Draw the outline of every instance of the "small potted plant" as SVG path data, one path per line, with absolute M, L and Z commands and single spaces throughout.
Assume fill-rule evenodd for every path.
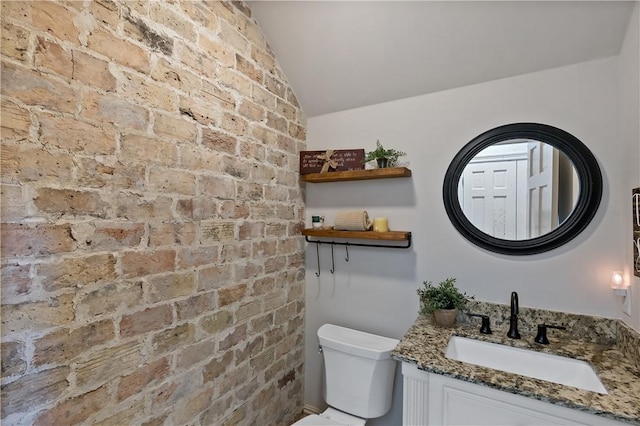
M 367 152 L 363 160 L 363 164 L 376 159 L 379 168 L 395 167 L 398 157 L 407 155 L 405 154 L 407 153 L 393 149 L 385 149 L 382 145 L 378 139 L 376 145 L 376 149 L 372 151 Z
M 433 313 L 435 318 L 436 324 L 446 327 L 453 327 L 457 316 L 458 310 L 463 308 L 469 299 L 473 299 L 473 296 L 468 296 L 464 293 L 460 292 L 455 286 L 456 278 L 447 278 L 436 286 L 433 285 L 431 281 L 424 281 L 424 287 L 417 290 L 420 301 L 420 314 L 424 315 Z

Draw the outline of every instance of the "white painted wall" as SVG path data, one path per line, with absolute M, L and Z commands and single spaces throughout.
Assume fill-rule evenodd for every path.
M 621 244 L 625 247 L 624 264 L 624 271 L 627 282 L 631 285 L 632 295 L 632 316 L 627 316 L 622 313 L 621 318 L 636 329 L 640 331 L 640 278 L 634 276 L 631 262 L 633 258 L 633 249 L 629 239 L 632 234 L 632 223 L 630 195 L 632 188 L 640 187 L 640 43 L 640 3 L 636 3 L 621 52 L 620 57 L 619 77 L 620 117 L 621 138 L 623 142 L 623 149 L 620 153 L 621 171 L 623 185 L 619 188 L 623 196 L 628 200 L 622 204 L 622 220 L 625 225 Z
M 317 352 L 316 330 L 323 323 L 333 323 L 399 339 L 416 318 L 418 307 L 416 290 L 424 280 L 439 281 L 450 276 L 457 277 L 460 288 L 481 300 L 507 304 L 511 290 L 520 293 L 520 305 L 610 317 L 619 317 L 619 301 L 609 288 L 611 271 L 623 268 L 624 262 L 629 263 L 627 247 L 622 244 L 629 203 L 630 176 L 638 171 L 620 172 L 621 157 L 628 154 L 628 140 L 622 140 L 619 128 L 618 57 L 595 61 L 313 118 L 308 121 L 308 149 L 373 148 L 378 138 L 384 146 L 407 151 L 413 178 L 306 185 L 307 225 L 312 214 L 323 214 L 331 224 L 337 211 L 349 209 L 366 209 L 371 216 L 388 215 L 391 229 L 412 231 L 413 247 L 407 250 L 350 248 L 350 262 L 345 262 L 343 247 L 335 248 L 335 274 L 331 274 L 331 253 L 327 245 L 320 248 L 321 276 L 317 279 L 316 252 L 314 244 L 307 247 L 306 340 L 306 372 L 305 399 L 308 404 L 322 408 L 322 358 Z M 511 257 L 484 251 L 463 239 L 450 223 L 442 203 L 442 182 L 447 166 L 460 148 L 478 134 L 499 125 L 522 121 L 541 122 L 562 128 L 582 140 L 592 151 L 601 165 L 604 182 L 604 195 L 601 206 L 593 221 L 581 235 L 564 246 L 551 252 L 525 257 Z M 401 383 L 396 383 L 394 406 L 389 415 L 368 424 L 375 425 L 401 424 Z

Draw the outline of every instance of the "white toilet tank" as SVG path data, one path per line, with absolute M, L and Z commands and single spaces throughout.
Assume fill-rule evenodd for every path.
M 325 324 L 318 329 L 319 342 L 324 355 L 325 373 L 324 399 L 328 405 L 350 414 L 366 419 L 379 417 L 387 413 L 391 406 L 396 363 L 389 355 L 399 342 L 398 340 L 380 336 L 329 324 Z

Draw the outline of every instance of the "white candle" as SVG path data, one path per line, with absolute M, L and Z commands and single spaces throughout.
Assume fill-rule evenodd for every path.
M 379 217 L 374 219 L 373 226 L 373 231 L 376 232 L 387 232 L 389 231 L 388 222 L 388 218 L 386 217 Z

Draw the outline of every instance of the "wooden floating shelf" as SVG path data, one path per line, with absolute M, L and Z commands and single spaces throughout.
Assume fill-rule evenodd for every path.
M 411 237 L 411 232 L 403 231 L 376 232 L 370 231 L 345 231 L 329 229 L 324 229 L 308 228 L 302 230 L 302 235 L 309 237 L 326 238 L 358 239 L 365 240 L 399 241 L 408 241 Z
M 321 173 L 314 173 L 303 175 L 301 177 L 302 181 L 312 183 L 336 182 L 341 181 L 366 180 L 376 179 L 393 178 L 410 177 L 412 174 L 411 170 L 405 167 L 397 167 L 395 168 L 390 168 L 363 170 L 340 171 Z

